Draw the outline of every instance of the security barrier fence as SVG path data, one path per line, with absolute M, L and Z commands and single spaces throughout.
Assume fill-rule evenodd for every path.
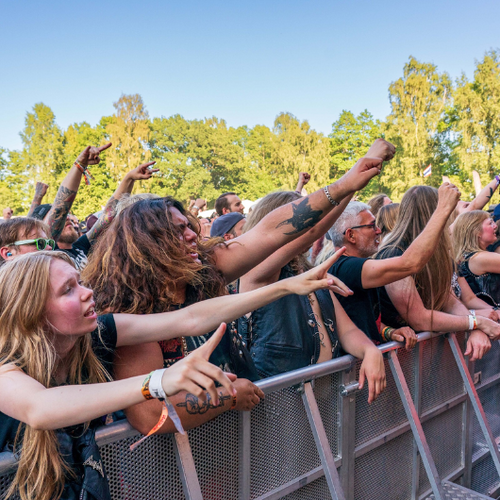
M 141 437 L 125 420 L 98 429 L 97 437 L 110 482 L 112 498 L 116 500 L 251 500 L 384 499 L 497 498 L 500 493 L 500 456 L 498 450 L 500 434 L 500 345 L 497 341 L 484 359 L 467 365 L 462 355 L 465 344 L 465 334 L 439 336 L 423 333 L 416 348 L 408 352 L 397 343 L 383 344 L 387 377 L 387 389 L 375 402 L 369 405 L 367 387 L 360 391 L 357 382 L 360 362 L 349 356 L 263 380 L 258 383 L 267 398 L 251 412 L 228 412 L 182 436 L 178 434 L 152 437 L 132 453 L 128 447 Z M 4 494 L 14 471 L 15 461 L 11 454 L 0 454 L 0 499 Z

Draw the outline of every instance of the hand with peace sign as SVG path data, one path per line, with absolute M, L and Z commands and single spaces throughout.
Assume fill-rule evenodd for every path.
M 210 356 L 219 343 L 225 333 L 226 327 L 226 323 L 222 323 L 209 340 L 202 346 L 192 352 L 187 356 L 170 367 L 164 372 L 162 379 L 162 385 L 167 397 L 184 390 L 205 401 L 205 390 L 209 393 L 211 400 L 216 407 L 219 404 L 217 391 L 214 380 L 218 382 L 227 390 L 230 395 L 236 396 L 236 390 L 232 382 L 238 378 L 233 374 L 224 372 L 219 368 L 208 361 Z
M 94 165 L 98 164 L 101 160 L 100 155 L 101 152 L 111 147 L 112 143 L 107 144 L 102 146 L 97 147 L 93 146 L 87 146 L 80 154 L 77 158 L 77 162 L 84 167 L 90 165 Z

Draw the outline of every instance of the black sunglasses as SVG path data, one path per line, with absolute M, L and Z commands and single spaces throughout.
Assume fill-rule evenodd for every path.
M 371 222 L 373 223 L 362 225 L 354 226 L 346 229 L 343 233 L 343 235 L 345 235 L 348 229 L 354 229 L 368 227 L 373 228 L 371 229 L 376 230 L 377 226 L 375 221 Z

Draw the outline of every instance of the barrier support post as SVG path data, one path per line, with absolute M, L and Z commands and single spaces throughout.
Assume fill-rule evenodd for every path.
M 340 483 L 339 475 L 336 468 L 334 459 L 323 424 L 311 383 L 309 382 L 304 384 L 302 398 L 317 449 L 320 457 L 326 480 L 333 500 L 346 500 Z
M 186 434 L 175 433 L 173 439 L 174 448 L 181 480 L 186 500 L 203 500 L 203 498 L 190 446 L 188 435 Z

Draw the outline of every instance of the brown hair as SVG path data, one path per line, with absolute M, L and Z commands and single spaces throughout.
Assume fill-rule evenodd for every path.
M 7 262 L 0 270 L 0 366 L 12 363 L 18 368 L 47 388 L 55 386 L 54 375 L 58 359 L 52 337 L 53 330 L 45 316 L 46 303 L 51 292 L 50 279 L 50 264 L 55 259 L 60 259 L 75 267 L 71 258 L 62 252 L 41 251 L 20 256 L 14 260 Z M 14 445 L 16 450 L 22 445 L 16 476 L 9 489 L 7 497 L 12 496 L 17 489 L 22 500 L 53 500 L 62 494 L 66 475 L 72 472 L 59 452 L 59 444 L 55 432 L 51 430 L 36 430 L 25 424 L 20 424 Z M 69 369 L 68 382 L 72 384 L 95 383 L 109 381 L 109 376 L 92 349 L 91 332 L 78 339 L 68 355 Z
M 393 203 L 381 207 L 376 217 L 376 225 L 382 230 L 381 237 L 381 241 L 383 237 L 384 237 L 393 230 L 398 216 L 400 205 L 399 203 Z
M 463 260 L 465 254 L 481 251 L 484 251 L 480 246 L 478 241 L 482 231 L 482 225 L 484 221 L 489 218 L 489 214 L 481 210 L 473 210 L 475 211 L 465 212 L 458 216 L 454 224 L 452 237 L 454 258 L 457 263 Z
M 224 214 L 222 212 L 224 208 L 226 209 L 230 209 L 230 205 L 227 199 L 227 196 L 232 195 L 236 195 L 236 193 L 234 192 L 226 192 L 219 196 L 215 202 L 215 210 L 220 217 Z
M 426 186 L 414 186 L 409 189 L 403 197 L 395 227 L 391 233 L 382 243 L 379 253 L 388 248 L 398 248 L 405 251 L 423 230 L 430 219 L 437 206 L 438 198 L 438 191 L 434 187 Z M 441 234 L 435 250 L 426 266 L 414 276 L 417 289 L 426 308 L 433 310 L 441 310 L 448 298 L 453 272 L 453 262 L 451 256 L 451 248 L 448 227 Z
M 370 207 L 370 210 L 372 214 L 376 217 L 380 209 L 384 206 L 384 199 L 389 197 L 387 195 L 382 193 L 375 196 L 370 199 L 367 203 Z
M 221 274 L 215 267 L 214 248 L 223 240 L 215 239 L 204 242 L 198 237 L 196 250 L 202 263 L 195 262 L 189 254 L 194 250 L 188 247 L 180 237 L 178 228 L 173 222 L 169 208 L 175 208 L 187 218 L 192 228 L 200 236 L 200 227 L 198 221 L 190 213 L 185 211 L 181 203 L 170 197 L 140 201 L 122 210 L 98 241 L 82 274 L 83 281 L 92 287 L 95 293 L 96 309 L 100 312 L 117 312 L 139 314 L 168 311 L 176 304 L 176 288 L 186 286 L 186 303 L 226 294 L 225 282 Z
M 247 232 L 257 225 L 264 217 L 277 208 L 302 198 L 301 195 L 293 191 L 277 191 L 267 195 L 252 207 L 252 212 L 248 215 L 247 220 L 243 228 L 243 233 Z M 295 274 L 309 269 L 312 267 L 304 254 L 298 254 L 289 264 L 294 272 Z
M 26 236 L 36 229 L 39 231 L 44 231 L 49 238 L 50 236 L 50 232 L 48 226 L 42 221 L 29 217 L 20 217 L 18 218 L 6 220 L 0 223 L 0 248 L 12 245 L 15 242 L 26 238 Z M 5 260 L 0 256 L 0 266 L 4 264 Z

